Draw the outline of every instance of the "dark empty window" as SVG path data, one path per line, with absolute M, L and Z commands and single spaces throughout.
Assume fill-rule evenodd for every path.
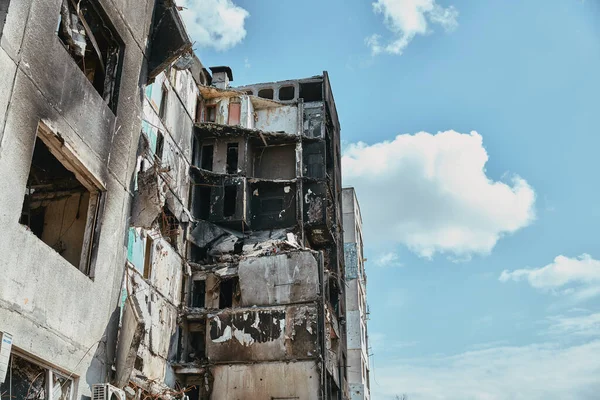
M 155 155 L 158 160 L 161 160 L 163 155 L 164 145 L 164 136 L 162 132 L 158 131 L 157 138 Z
M 191 307 L 205 307 L 206 282 L 203 280 L 193 280 L 192 297 L 192 302 Z
M 267 214 L 280 213 L 283 208 L 283 197 L 274 197 L 272 198 L 267 198 L 261 199 L 261 211 L 263 214 Z
M 220 309 L 232 307 L 237 296 L 238 288 L 238 278 L 234 277 L 226 280 L 222 280 L 220 284 L 219 299 L 219 307 Z
M 223 217 L 230 217 L 234 215 L 236 211 L 237 195 L 237 186 L 233 185 L 228 185 L 224 187 L 223 210 Z
M 162 120 L 165 117 L 166 113 L 167 104 L 168 98 L 168 91 L 167 87 L 163 85 L 161 88 L 162 92 L 161 93 L 161 99 L 159 109 L 159 116 Z
M 216 105 L 209 105 L 205 107 L 205 111 L 204 120 L 206 122 L 216 122 Z
M 279 100 L 283 100 L 285 101 L 289 100 L 293 100 L 295 96 L 295 87 L 293 86 L 284 86 L 279 89 Z
M 238 143 L 227 143 L 227 164 L 226 169 L 228 174 L 234 174 L 238 172 Z
M 201 161 L 201 168 L 210 171 L 212 171 L 213 167 L 213 160 L 214 146 L 212 145 L 204 145 L 206 146 L 202 146 Z
M 65 160 L 65 165 L 54 156 L 47 145 L 40 138 L 36 138 L 35 145 L 21 215 L 19 222 L 29 228 L 29 230 L 68 261 L 86 274 L 90 274 L 90 262 L 92 241 L 97 220 L 98 204 L 100 196 L 99 190 L 90 190 L 89 181 L 86 186 L 74 175 L 75 168 L 69 163 L 67 155 L 61 154 L 61 159 Z
M 254 94 L 252 90 L 246 90 L 245 92 L 246 94 L 251 96 L 252 95 Z
M 273 89 L 269 88 L 267 89 L 262 89 L 258 91 L 258 97 L 259 97 L 267 99 L 273 99 L 274 93 Z
M 196 217 L 204 220 L 208 220 L 210 216 L 210 210 L 211 198 L 212 192 L 211 187 L 205 186 L 200 186 L 198 189 L 198 197 L 195 201 L 194 207 L 196 212 Z
M 72 0 L 62 0 L 58 35 L 63 44 L 87 78 L 113 111 L 115 111 L 117 102 L 122 49 L 123 45 L 115 30 L 104 12 L 96 2 L 89 0 L 83 0 L 76 2 Z
M 304 102 L 322 101 L 322 82 L 311 82 L 307 83 L 300 83 L 300 88 L 299 97 L 304 99 Z
M 189 332 L 189 336 L 190 350 L 188 357 L 189 361 L 201 360 L 206 357 L 206 332 L 205 323 L 203 319 L 198 324 L 194 324 L 191 328 Z

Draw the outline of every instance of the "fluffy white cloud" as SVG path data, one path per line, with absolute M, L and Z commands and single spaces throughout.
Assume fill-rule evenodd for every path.
M 430 258 L 436 253 L 445 253 L 454 258 L 463 259 L 475 254 L 488 254 L 502 235 L 514 232 L 528 225 L 534 218 L 535 192 L 524 179 L 514 175 L 509 182 L 492 181 L 486 176 L 485 167 L 488 157 L 478 133 L 463 134 L 453 131 L 445 131 L 434 135 L 423 131 L 414 135 L 398 135 L 394 140 L 368 145 L 363 142 L 346 146 L 342 160 L 344 184 L 355 186 L 363 215 L 366 241 L 393 242 L 404 244 L 420 256 Z
M 180 0 L 177 4 L 183 7 L 181 14 L 187 29 L 193 41 L 198 45 L 202 47 L 211 47 L 216 49 L 222 51 L 232 48 L 243 40 L 246 35 L 246 31 L 244 27 L 245 21 L 249 14 L 245 9 L 236 5 L 230 0 Z
M 495 346 L 489 349 L 470 351 L 451 356 L 434 356 L 414 359 L 402 359 L 392 360 L 384 365 L 376 361 L 376 368 L 371 379 L 373 397 L 380 400 L 395 399 L 395 395 L 406 393 L 410 400 L 556 400 L 570 399 L 587 400 L 597 399 L 600 388 L 600 382 L 597 377 L 600 369 L 600 357 L 594 357 L 600 350 L 600 340 L 569 346 L 562 346 L 553 342 L 539 343 L 523 346 Z
M 403 266 L 397 253 L 393 252 L 387 252 L 379 255 L 375 260 L 375 265 L 382 267 L 399 267 Z
M 393 36 L 387 44 L 382 44 L 380 35 L 374 35 L 370 36 L 365 39 L 366 44 L 371 48 L 373 54 L 378 54 L 383 52 L 391 54 L 401 54 L 406 47 L 416 35 L 424 35 L 430 31 L 429 24 L 438 24 L 447 32 L 454 30 L 458 25 L 458 11 L 452 6 L 446 8 L 441 6 L 434 0 L 378 0 L 372 4 L 375 13 L 382 14 L 384 18 L 384 23 Z
M 593 259 L 589 254 L 584 254 L 575 258 L 571 258 L 561 255 L 557 256 L 552 263 L 540 268 L 524 269 L 520 269 L 512 271 L 504 270 L 498 279 L 502 282 L 526 280 L 532 287 L 537 289 L 565 295 L 571 295 L 578 299 L 586 299 L 600 294 L 600 261 Z

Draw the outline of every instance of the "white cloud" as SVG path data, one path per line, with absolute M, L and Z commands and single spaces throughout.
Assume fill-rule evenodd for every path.
M 589 254 L 584 254 L 575 258 L 571 258 L 561 255 L 557 256 L 552 263 L 540 268 L 520 269 L 512 271 L 504 270 L 499 277 L 500 282 L 515 281 L 527 281 L 533 288 L 558 294 L 571 296 L 579 300 L 587 299 L 595 296 L 600 295 L 600 261 L 593 259 Z
M 407 393 L 409 400 L 557 400 L 569 399 L 588 400 L 596 399 L 600 390 L 600 382 L 597 377 L 600 370 L 600 358 L 592 355 L 600 353 L 600 340 L 565 347 L 555 343 L 538 343 L 522 346 L 497 346 L 487 349 L 464 352 L 456 355 L 391 360 L 384 365 L 376 357 L 374 374 L 371 378 L 373 398 L 380 400 L 394 399 L 397 394 Z
M 374 12 L 383 15 L 385 25 L 392 35 L 388 43 L 381 45 L 381 36 L 376 34 L 370 36 L 365 39 L 366 44 L 371 48 L 373 54 L 378 54 L 383 52 L 391 54 L 401 54 L 406 47 L 416 35 L 425 35 L 431 31 L 430 24 L 438 24 L 447 32 L 454 30 L 458 25 L 458 12 L 454 6 L 444 7 L 440 6 L 435 0 L 378 0 L 372 4 Z
M 362 142 L 346 146 L 342 160 L 344 184 L 355 186 L 363 215 L 366 242 L 397 242 L 405 245 L 420 256 L 429 258 L 438 253 L 445 253 L 454 258 L 467 258 L 474 254 L 488 254 L 503 235 L 514 232 L 528 225 L 534 218 L 535 192 L 525 180 L 515 175 L 507 182 L 493 181 L 486 176 L 485 167 L 488 157 L 479 133 L 462 134 L 454 131 L 445 131 L 434 135 L 424 132 L 413 135 L 398 135 L 394 140 L 368 145 Z
M 400 267 L 404 265 L 400 261 L 398 253 L 392 252 L 387 252 L 379 255 L 375 260 L 375 265 L 382 267 Z
M 576 316 L 566 316 L 562 315 L 556 316 L 552 316 L 547 319 L 550 324 L 549 328 L 545 334 L 563 337 L 568 335 L 596 337 L 600 336 L 600 313 L 593 313 L 591 314 Z
M 193 41 L 198 45 L 202 47 L 211 47 L 217 50 L 223 51 L 231 48 L 240 43 L 246 35 L 246 31 L 244 27 L 245 21 L 249 14 L 245 9 L 236 5 L 230 0 L 181 0 L 177 3 L 184 8 L 181 12 L 182 17 L 189 33 Z

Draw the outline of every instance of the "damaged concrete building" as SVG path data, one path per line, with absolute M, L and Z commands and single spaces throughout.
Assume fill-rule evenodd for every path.
M 90 0 L 5 0 L 0 3 L 0 223 L 0 337 L 0 398 L 5 399 L 109 399 L 106 382 L 114 382 L 115 370 L 121 371 L 127 357 L 117 356 L 116 347 L 120 319 L 119 304 L 124 278 L 130 208 L 134 192 L 132 179 L 136 166 L 146 81 L 190 49 L 191 45 L 172 1 Z
M 370 373 L 368 335 L 367 326 L 368 314 L 367 295 L 366 297 L 367 280 L 363 250 L 362 219 L 359 205 L 354 188 L 349 187 L 342 190 L 343 223 L 344 229 L 344 245 L 346 288 L 346 321 L 347 343 L 347 358 L 348 362 L 347 369 L 350 398 L 354 400 L 370 400 Z
M 0 261 L 0 398 L 81 400 L 146 399 L 350 399 L 347 365 L 346 334 L 346 279 L 340 159 L 340 127 L 328 75 L 232 88 L 233 72 L 227 67 L 212 67 L 209 72 L 191 50 L 191 43 L 174 3 L 169 0 L 128 1 L 114 0 L 11 0 L 8 7 L 0 6 L 0 64 L 6 73 L 0 76 L 0 181 L 0 220 L 5 228 L 0 243 L 4 256 Z
M 229 84 L 233 77 L 229 67 L 212 67 L 212 86 L 199 86 L 200 96 L 194 133 L 193 159 L 190 174 L 192 182 L 188 261 L 190 275 L 185 278 L 181 317 L 179 362 L 174 364 L 175 373 L 185 377 L 185 384 L 198 386 L 189 398 L 234 399 L 336 399 L 347 398 L 344 314 L 344 267 L 342 227 L 339 123 L 327 73 L 307 79 L 252 85 L 234 89 Z

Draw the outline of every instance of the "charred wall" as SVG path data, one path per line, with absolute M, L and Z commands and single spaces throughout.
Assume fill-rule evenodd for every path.
M 119 315 L 117 307 L 126 255 L 124 245 L 127 229 L 128 207 L 132 194 L 130 186 L 140 128 L 141 98 L 145 75 L 146 42 L 152 19 L 153 4 L 139 1 L 139 7 L 132 7 L 131 2 L 120 0 L 94 2 L 94 6 L 119 44 L 118 63 L 106 63 L 119 78 L 106 81 L 111 91 L 101 95 L 97 84 L 87 76 L 57 33 L 63 0 L 25 0 L 10 2 L 0 40 L 0 150 L 0 190 L 6 195 L 0 196 L 0 221 L 4 230 L 0 238 L 1 261 L 0 330 L 12 333 L 16 347 L 80 378 L 74 398 L 90 394 L 90 385 L 109 380 Z M 81 271 L 60 254 L 61 247 L 46 244 L 20 222 L 36 137 L 40 137 L 41 129 L 59 161 L 77 171 L 77 176 L 101 195 L 102 201 L 94 214 L 98 219 L 94 226 L 94 246 L 88 270 Z M 118 99 L 112 102 L 105 94 L 113 95 L 118 91 Z M 73 222 L 65 219 L 64 230 Z

